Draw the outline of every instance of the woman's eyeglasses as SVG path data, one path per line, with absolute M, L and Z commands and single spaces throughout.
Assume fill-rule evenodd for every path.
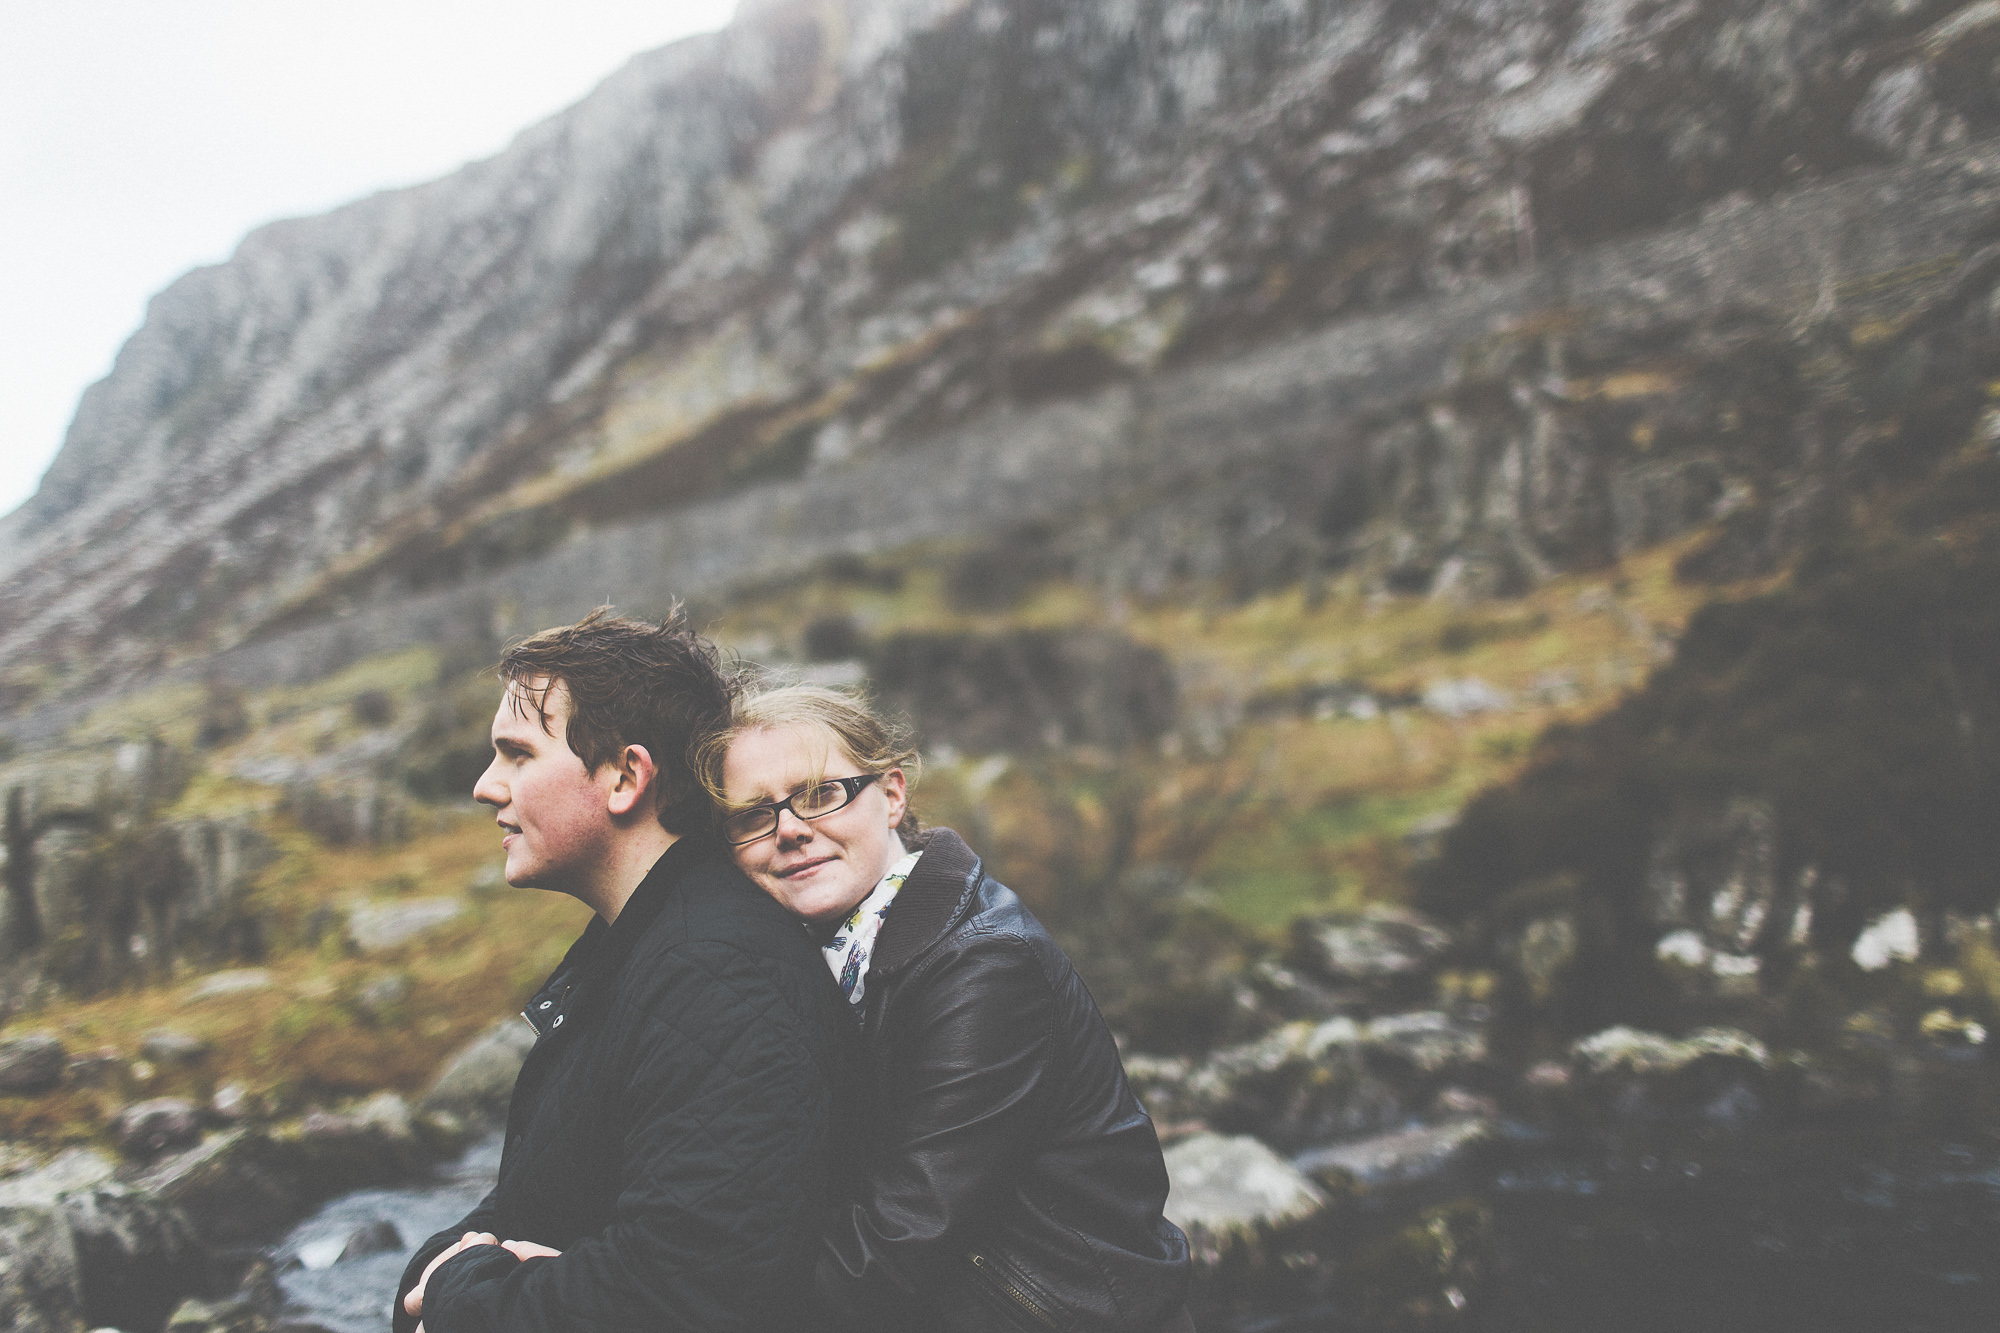
M 851 803 L 866 786 L 882 776 L 879 772 L 850 777 L 825 779 L 801 789 L 782 801 L 752 806 L 726 815 L 721 822 L 722 834 L 731 845 L 743 845 L 768 836 L 776 830 L 781 812 L 789 810 L 801 820 L 813 820 L 835 812 Z

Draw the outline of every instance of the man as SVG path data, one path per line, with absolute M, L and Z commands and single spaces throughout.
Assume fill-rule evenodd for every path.
M 812 1327 L 810 1290 L 820 1210 L 833 1198 L 855 1028 L 816 948 L 784 911 L 742 879 L 707 835 L 708 799 L 688 764 L 689 745 L 726 723 L 733 693 L 712 645 L 686 630 L 677 615 L 657 627 L 596 611 L 581 622 L 532 636 L 502 655 L 503 698 L 491 728 L 495 756 L 473 793 L 498 813 L 509 885 L 573 894 L 598 914 L 525 1011 L 538 1036 L 513 1092 L 497 1186 L 465 1220 L 421 1245 L 407 1267 L 394 1304 L 395 1333 L 528 1333 L 539 1330 L 792 1330 Z

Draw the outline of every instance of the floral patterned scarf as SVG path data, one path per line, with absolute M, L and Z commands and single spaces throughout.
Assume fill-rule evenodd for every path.
M 841 925 L 822 951 L 829 966 L 846 996 L 857 1022 L 861 1021 L 865 994 L 865 977 L 874 945 L 890 906 L 921 855 L 921 850 L 910 852 L 897 861 L 870 893 Z

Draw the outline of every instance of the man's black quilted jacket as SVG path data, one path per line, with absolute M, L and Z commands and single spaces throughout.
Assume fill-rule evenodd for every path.
M 714 852 L 683 839 L 661 858 L 610 927 L 594 920 L 527 1010 L 540 1035 L 515 1085 L 497 1186 L 463 1222 L 425 1241 L 407 1267 L 395 1303 L 395 1332 L 409 1333 L 416 1323 L 401 1302 L 432 1257 L 470 1230 L 552 1246 L 562 1257 L 518 1261 L 499 1247 L 475 1247 L 445 1262 L 430 1279 L 422 1312 L 426 1333 L 539 1333 L 544 1330 L 721 1333 L 808 1328 L 817 1223 L 837 1193 L 837 1154 L 844 1144 L 857 1033 L 821 956 L 797 923 Z

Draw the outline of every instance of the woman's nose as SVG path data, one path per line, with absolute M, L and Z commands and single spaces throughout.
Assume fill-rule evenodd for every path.
M 812 826 L 789 809 L 779 810 L 776 832 L 777 841 L 788 846 L 796 845 L 808 840 L 813 836 Z

